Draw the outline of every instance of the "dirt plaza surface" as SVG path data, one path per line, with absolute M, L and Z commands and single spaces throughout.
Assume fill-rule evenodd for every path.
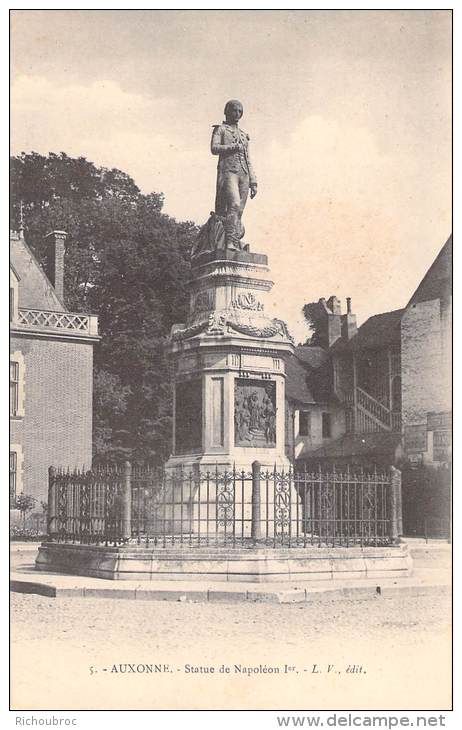
M 11 597 L 12 708 L 17 709 L 363 709 L 449 709 L 451 702 L 451 664 L 450 593 L 442 591 L 424 596 L 401 595 L 363 600 L 314 600 L 309 604 L 208 604 L 183 601 L 171 602 L 76 598 L 54 598 L 13 593 Z

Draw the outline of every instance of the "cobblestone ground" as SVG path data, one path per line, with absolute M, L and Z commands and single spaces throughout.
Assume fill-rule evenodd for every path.
M 32 595 L 12 594 L 12 700 L 14 709 L 224 709 L 430 709 L 450 708 L 450 598 L 444 593 L 417 597 L 402 595 L 391 599 L 316 601 L 306 605 L 222 604 L 67 598 L 50 599 Z M 147 665 L 160 664 L 163 671 L 150 673 Z M 219 671 L 222 664 L 230 667 L 230 673 Z M 187 664 L 202 670 L 195 672 L 187 671 Z M 213 665 L 214 673 L 204 671 Z

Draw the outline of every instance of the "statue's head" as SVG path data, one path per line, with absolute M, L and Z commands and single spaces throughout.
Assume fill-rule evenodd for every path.
M 243 107 L 241 102 L 237 100 L 233 99 L 228 101 L 225 106 L 224 110 L 224 114 L 227 122 L 232 123 L 236 123 L 242 117 L 243 113 Z

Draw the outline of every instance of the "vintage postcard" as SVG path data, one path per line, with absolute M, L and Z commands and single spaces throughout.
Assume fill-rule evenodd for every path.
M 367 724 L 368 713 L 398 712 L 409 726 L 414 710 L 438 727 L 452 706 L 451 646 L 452 282 L 452 10 L 51 10 L 11 9 L 10 308 L 10 425 L 11 709 L 17 712 L 100 710 L 277 710 L 279 727 L 297 724 L 292 713 L 323 717 L 328 726 Z

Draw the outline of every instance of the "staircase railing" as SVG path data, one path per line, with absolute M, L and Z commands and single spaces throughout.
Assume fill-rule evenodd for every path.
M 390 410 L 379 401 L 357 385 L 356 390 L 355 424 L 354 429 L 357 433 L 366 433 L 377 432 L 383 430 L 397 432 L 401 431 L 401 413 Z M 346 406 L 351 408 L 354 403 L 354 394 L 351 392 L 344 395 L 343 401 Z
M 391 411 L 365 391 L 361 387 L 356 387 L 357 399 L 357 404 L 382 423 L 387 429 L 391 428 Z

